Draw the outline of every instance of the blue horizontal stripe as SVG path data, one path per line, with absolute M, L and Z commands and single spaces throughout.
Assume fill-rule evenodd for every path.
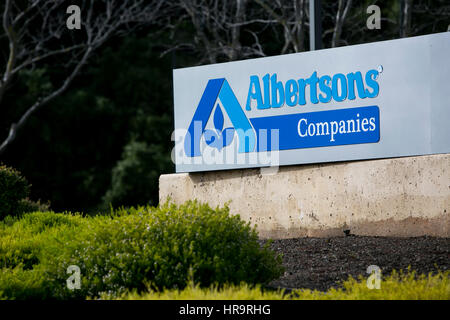
M 305 113 L 285 115 L 254 118 L 250 119 L 258 138 L 257 151 L 283 150 L 343 145 L 369 143 L 375 143 L 379 141 L 380 137 L 379 108 L 377 106 L 362 107 Z M 279 140 L 276 136 L 276 132 L 271 130 L 278 130 Z M 311 135 L 308 133 L 315 133 Z

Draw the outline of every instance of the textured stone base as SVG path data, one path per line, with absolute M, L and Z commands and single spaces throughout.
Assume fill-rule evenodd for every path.
M 165 201 L 168 197 L 177 204 L 190 199 L 197 199 L 215 206 L 231 201 L 229 205 L 232 214 L 239 214 L 245 220 L 257 225 L 261 238 L 323 237 L 344 235 L 344 230 L 350 230 L 350 234 L 380 236 L 420 236 L 424 235 L 446 237 L 450 237 L 450 154 L 373 160 L 281 167 L 276 174 L 266 174 L 259 169 L 252 169 L 208 172 L 188 174 L 169 174 L 160 176 L 159 196 L 161 201 Z

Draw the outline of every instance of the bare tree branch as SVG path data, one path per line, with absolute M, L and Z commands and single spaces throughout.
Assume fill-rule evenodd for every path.
M 115 35 L 127 33 L 144 24 L 156 23 L 160 17 L 164 16 L 164 0 L 82 0 L 78 2 L 82 13 L 82 30 L 68 30 L 66 23 L 67 16 L 66 9 L 71 3 L 67 0 L 28 0 L 20 3 L 12 0 L 6 0 L 4 4 L 0 6 L 3 10 L 2 22 L 4 34 L 9 44 L 8 52 L 4 70 L 0 78 L 0 105 L 13 77 L 25 70 L 33 70 L 38 64 L 52 63 L 54 59 L 67 66 L 68 73 L 62 83 L 51 92 L 38 98 L 20 117 L 18 121 L 10 125 L 8 136 L 0 145 L 0 155 L 13 142 L 19 130 L 35 112 L 63 93 L 69 86 L 93 53 L 109 39 Z
M 266 12 L 271 17 L 283 28 L 284 44 L 280 51 L 281 55 L 288 52 L 301 52 L 305 50 L 305 33 L 306 19 L 305 0 L 292 0 L 288 2 L 278 0 L 274 1 L 262 0 L 255 0 Z
M 188 39 L 182 41 L 178 38 L 176 42 L 163 52 L 165 54 L 181 48 L 189 48 L 198 54 L 200 58 L 197 64 L 208 63 L 215 63 L 219 61 L 229 61 L 251 57 L 256 57 L 265 56 L 263 49 L 259 42 L 258 33 L 254 30 L 248 30 L 249 25 L 264 24 L 267 20 L 254 14 L 255 7 L 249 8 L 251 1 L 245 0 L 177 0 L 172 3 L 173 10 L 177 12 L 177 16 L 169 22 L 169 28 L 178 31 L 181 25 L 184 29 L 188 24 L 193 28 L 194 36 Z M 255 41 L 252 45 L 242 45 L 242 34 L 250 33 Z
M 339 0 L 338 5 L 338 10 L 336 14 L 335 25 L 332 38 L 331 47 L 336 47 L 340 45 L 341 41 L 341 39 L 342 29 L 346 19 L 349 11 L 352 4 L 352 0 Z
M 410 32 L 411 22 L 412 2 L 412 0 L 401 0 L 400 21 L 400 27 L 399 34 L 401 38 L 407 37 L 408 36 Z
M 2 23 L 4 31 L 8 39 L 9 43 L 9 55 L 3 75 L 0 81 L 0 103 L 2 99 L 6 90 L 6 88 L 9 84 L 11 79 L 11 73 L 15 63 L 16 59 L 17 44 L 13 29 L 11 23 L 11 16 L 10 18 L 11 10 L 11 0 L 6 0 L 4 10 Z

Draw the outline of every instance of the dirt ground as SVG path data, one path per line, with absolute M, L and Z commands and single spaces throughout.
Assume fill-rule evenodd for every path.
M 406 270 L 408 266 L 420 273 L 434 272 L 438 269 L 442 271 L 450 270 L 450 238 L 417 237 L 411 238 L 374 237 L 351 236 L 328 238 L 305 238 L 274 240 L 270 247 L 275 251 L 283 254 L 283 263 L 286 272 L 282 277 L 270 283 L 268 287 L 289 289 L 296 288 L 305 288 L 316 289 L 324 291 L 333 286 L 338 287 L 337 282 L 347 279 L 349 275 L 356 277 L 360 274 L 367 276 L 366 272 L 368 265 L 376 265 L 380 267 L 383 275 L 390 274 L 393 269 L 400 270 Z

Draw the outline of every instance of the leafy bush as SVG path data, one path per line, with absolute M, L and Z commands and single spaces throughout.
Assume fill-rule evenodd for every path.
M 212 287 L 207 289 L 203 289 L 192 284 L 183 290 L 173 290 L 155 291 L 151 290 L 146 293 L 129 292 L 114 299 L 133 300 L 251 300 L 282 300 L 286 299 L 291 300 L 373 300 L 377 299 L 390 300 L 450 300 L 450 272 L 439 272 L 435 274 L 421 275 L 417 276 L 414 271 L 405 273 L 393 271 L 391 275 L 382 280 L 380 289 L 368 289 L 366 283 L 367 280 L 361 276 L 358 281 L 350 277 L 348 280 L 343 282 L 341 287 L 337 289 L 332 288 L 326 292 L 312 291 L 307 289 L 297 290 L 287 294 L 282 290 L 272 291 L 263 290 L 260 286 L 250 286 L 246 284 L 242 284 L 239 286 L 226 286 L 223 288 Z M 115 298 L 104 294 L 103 299 Z
M 0 165 L 0 220 L 1 220 L 8 215 L 15 215 L 19 214 L 20 205 L 20 201 L 28 196 L 30 191 L 30 186 L 24 177 L 20 173 L 20 172 L 12 168 L 8 167 L 4 165 Z
M 13 269 L 1 269 L 0 280 L 1 289 L 0 292 L 0 299 L 10 300 L 15 299 L 44 299 L 49 298 L 50 290 L 46 286 L 45 280 L 43 277 L 43 273 L 36 270 L 25 270 L 17 267 Z
M 256 231 L 246 224 L 237 216 L 230 216 L 228 207 L 212 210 L 208 205 L 195 202 L 190 202 L 180 206 L 166 204 L 157 208 L 141 208 L 126 210 L 120 210 L 111 217 L 95 217 L 78 241 L 65 245 L 63 250 L 50 254 L 57 257 L 57 263 L 52 262 L 51 266 L 59 266 L 54 272 L 55 278 L 51 280 L 60 283 L 68 277 L 65 272 L 68 265 L 78 265 L 83 275 L 81 289 L 75 292 L 69 292 L 64 289 L 58 293 L 62 297 L 75 295 L 79 297 L 96 296 L 101 292 L 119 293 L 131 288 L 143 291 L 148 283 L 155 288 L 182 288 L 186 286 L 190 275 L 202 286 L 208 286 L 212 284 L 237 283 L 244 281 L 250 283 L 267 282 L 281 275 L 281 259 L 275 257 L 268 247 L 260 248 Z
M 37 212 L 25 215 L 19 219 L 7 220 L 0 224 L 0 265 L 9 271 L 0 273 L 0 289 L 6 297 L 21 299 L 40 296 L 62 299 L 73 298 L 98 297 L 102 292 L 116 295 L 132 289 L 139 291 L 146 290 L 148 286 L 157 289 L 185 288 L 190 278 L 203 287 L 207 287 L 213 284 L 222 285 L 226 283 L 238 284 L 243 281 L 252 284 L 269 282 L 282 274 L 281 258 L 272 253 L 268 246 L 260 248 L 256 231 L 237 216 L 230 216 L 228 207 L 212 209 L 208 205 L 195 202 L 189 202 L 180 206 L 166 204 L 157 208 L 145 207 L 118 210 L 109 216 L 83 217 L 76 215 Z M 66 272 L 68 265 L 78 265 L 81 270 L 81 289 L 72 291 L 66 288 L 66 281 L 69 276 Z M 26 284 L 35 289 L 29 291 L 25 290 Z
M 51 212 L 35 212 L 33 213 L 24 214 L 21 218 L 9 216 L 0 223 L 0 289 L 4 298 L 13 299 L 44 299 L 49 297 L 53 297 L 53 290 L 52 286 L 59 285 L 50 283 L 46 276 L 45 261 L 48 257 L 47 249 L 55 242 L 59 245 L 64 244 L 74 238 L 77 230 L 82 228 L 86 221 L 80 215 L 58 214 Z

